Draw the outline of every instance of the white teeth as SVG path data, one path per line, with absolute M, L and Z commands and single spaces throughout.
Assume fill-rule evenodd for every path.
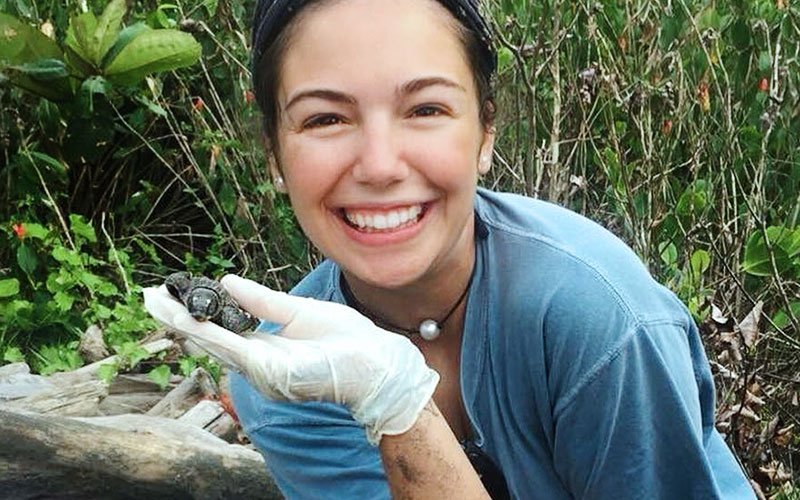
M 385 229 L 388 227 L 387 220 L 385 216 L 380 214 L 377 214 L 373 216 L 373 226 L 377 229 Z
M 419 204 L 408 208 L 391 210 L 383 213 L 364 213 L 345 211 L 345 216 L 350 223 L 363 229 L 372 230 L 389 230 L 397 228 L 412 221 L 416 221 L 422 211 L 422 207 Z

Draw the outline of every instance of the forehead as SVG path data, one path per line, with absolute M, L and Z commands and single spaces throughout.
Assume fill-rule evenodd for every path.
M 376 85 L 386 80 L 415 78 L 421 76 L 444 76 L 460 82 L 465 88 L 470 87 L 472 78 L 467 56 L 458 33 L 457 22 L 451 13 L 434 0 L 337 0 L 324 2 L 302 12 L 293 25 L 282 61 L 281 80 L 283 90 L 294 85 L 317 83 L 329 85 L 340 83 L 347 85 L 355 83 L 359 80 Z

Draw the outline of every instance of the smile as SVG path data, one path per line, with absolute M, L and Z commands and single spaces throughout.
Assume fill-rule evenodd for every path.
M 342 211 L 344 218 L 351 227 L 363 232 L 388 232 L 397 230 L 414 224 L 419 220 L 421 215 L 425 211 L 423 205 L 419 204 L 405 207 L 388 210 L 343 209 Z

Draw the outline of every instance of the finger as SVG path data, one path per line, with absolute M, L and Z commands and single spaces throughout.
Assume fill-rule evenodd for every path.
M 145 309 L 157 320 L 168 327 L 173 328 L 172 322 L 174 317 L 181 312 L 186 312 L 185 306 L 173 298 L 163 285 L 160 288 L 152 287 L 143 289 L 144 305 Z
M 294 296 L 268 288 L 253 281 L 231 274 L 224 277 L 220 280 L 222 284 L 241 307 L 257 317 L 283 325 L 290 323 L 307 305 L 308 299 Z
M 180 332 L 205 351 L 224 363 L 239 370 L 244 370 L 247 364 L 248 353 L 250 348 L 246 339 L 209 321 L 197 321 L 184 309 L 171 318 L 170 323 L 172 327 Z

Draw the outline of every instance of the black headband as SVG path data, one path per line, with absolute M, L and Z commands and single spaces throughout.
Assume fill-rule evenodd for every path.
M 256 7 L 252 27 L 252 54 L 253 74 L 265 50 L 274 40 L 283 28 L 288 24 L 295 14 L 305 6 L 308 0 L 259 0 Z M 479 0 L 439 0 L 466 28 L 476 34 L 481 46 L 480 72 L 491 76 L 496 67 L 496 55 L 492 45 L 491 33 L 488 25 L 480 14 Z

